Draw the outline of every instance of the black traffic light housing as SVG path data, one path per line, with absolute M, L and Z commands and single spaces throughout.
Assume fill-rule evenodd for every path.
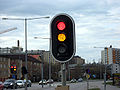
M 86 73 L 89 74 L 90 72 L 90 70 L 88 69 L 86 69 Z
M 10 66 L 10 72 L 13 73 L 14 71 L 14 70 L 13 66 Z
M 13 66 L 10 66 L 10 71 L 12 74 L 16 74 L 17 72 L 17 67 L 15 65 L 11 65 Z
M 74 56 L 75 52 L 75 44 L 76 46 L 75 39 L 75 24 L 72 18 L 72 17 L 67 14 L 59 14 L 55 16 L 52 20 L 50 26 L 50 31 L 51 29 L 50 34 L 51 38 L 50 39 L 50 45 L 51 45 L 50 47 L 52 55 L 55 59 L 61 62 L 66 62 L 68 61 Z
M 22 69 L 22 75 L 29 73 L 28 72 L 25 66 L 24 66 L 20 69 Z

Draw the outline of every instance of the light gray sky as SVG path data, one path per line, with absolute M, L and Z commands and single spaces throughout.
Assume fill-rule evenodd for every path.
M 0 0 L 0 33 L 1 32 L 5 30 L 11 28 L 16 27 L 19 29 L 2 34 L 0 34 L 0 47 L 9 47 L 16 46 L 17 44 L 17 40 L 20 40 L 20 46 L 24 48 L 24 23 L 23 21 L 3 20 L 1 18 L 5 17 L 12 18 L 17 18 L 15 17 L 22 18 L 26 18 L 30 17 L 34 18 L 37 17 L 50 16 L 50 18 L 48 19 L 43 19 L 28 21 L 28 48 L 29 50 L 34 49 L 43 49 L 48 50 L 49 48 L 49 40 L 41 39 L 35 39 L 33 38 L 37 36 L 40 37 L 49 37 L 50 35 L 50 27 L 49 29 L 51 19 L 57 14 L 62 13 L 66 13 L 73 17 L 74 21 L 75 21 L 76 41 L 76 55 L 78 55 L 85 59 L 87 59 L 85 60 L 92 63 L 93 59 L 97 62 L 100 60 L 101 56 L 101 50 L 103 50 L 103 48 L 93 48 L 94 46 L 101 47 L 108 47 L 111 45 L 115 48 L 120 48 L 120 0 Z

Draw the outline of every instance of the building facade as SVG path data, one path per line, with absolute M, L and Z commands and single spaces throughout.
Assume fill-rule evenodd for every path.
M 114 73 L 120 73 L 120 49 L 118 48 L 112 48 L 112 46 L 106 48 L 103 48 L 105 49 L 101 51 L 101 59 L 103 64 L 106 64 L 111 65 L 111 69 L 112 73 L 111 71 L 112 75 Z
M 19 52 L 16 47 L 16 50 L 15 47 L 13 51 L 12 49 L 14 48 L 0 48 L 0 81 L 4 81 L 4 80 L 9 78 L 20 79 L 24 79 L 24 75 L 22 73 L 22 67 L 25 66 L 25 56 L 24 52 L 20 51 Z M 28 74 L 28 79 L 33 80 L 31 81 L 35 81 L 40 80 L 41 76 L 40 78 L 41 72 L 41 68 L 40 70 L 41 66 L 41 59 L 38 57 L 41 55 L 37 55 L 36 57 L 33 55 L 28 55 L 27 58 L 27 64 L 28 70 L 27 68 Z M 15 66 L 16 68 L 16 73 L 11 73 L 11 69 L 10 71 L 11 66 Z M 23 54 L 17 54 L 20 52 L 22 53 Z M 14 51 L 18 51 L 16 52 Z
M 49 62 L 49 61 L 53 64 L 59 63 L 53 58 L 53 57 L 50 53 L 49 51 L 45 51 L 43 52 L 44 62 L 50 63 Z

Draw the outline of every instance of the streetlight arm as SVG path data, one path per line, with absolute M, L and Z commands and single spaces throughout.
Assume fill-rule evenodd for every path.
M 51 38 L 43 37 L 34 37 L 34 39 L 49 39 Z
M 18 27 L 13 27 L 15 28 L 12 28 L 5 30 L 1 32 L 0 33 L 1 34 L 14 30 L 18 29 L 16 28 Z
M 25 18 L 28 20 L 32 20 L 45 18 L 51 18 L 48 16 L 44 17 L 42 17 L 36 18 Z
M 2 20 L 25 20 L 22 18 L 2 18 Z
M 51 18 L 48 16 L 44 17 L 40 17 L 36 18 L 2 18 L 2 20 L 26 20 L 24 19 L 28 20 L 32 20 L 45 18 Z

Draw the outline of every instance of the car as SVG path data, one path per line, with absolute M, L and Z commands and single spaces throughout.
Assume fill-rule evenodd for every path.
M 43 85 L 47 85 L 47 83 L 46 79 L 44 79 L 40 81 L 39 84 L 40 85 L 42 85 L 42 81 L 43 81 Z
M 27 80 L 27 87 L 31 87 L 32 85 L 32 84 L 31 80 Z M 24 83 L 26 83 L 26 80 L 24 80 Z
M 12 79 L 9 79 L 5 80 L 4 84 L 3 82 L 4 88 L 9 88 L 13 89 L 13 88 L 17 89 L 17 85 L 16 80 Z
M 73 78 L 73 80 L 72 78 L 70 82 L 73 83 L 77 82 L 77 80 Z
M 17 80 L 16 82 L 18 87 L 24 87 L 25 85 L 24 81 L 22 80 Z
M 82 82 L 83 80 L 84 79 L 80 78 L 79 77 L 78 82 Z
M 52 84 L 54 82 L 53 79 L 48 79 L 47 82 L 48 84 Z
M 0 90 L 3 90 L 4 87 L 2 82 L 0 80 Z

